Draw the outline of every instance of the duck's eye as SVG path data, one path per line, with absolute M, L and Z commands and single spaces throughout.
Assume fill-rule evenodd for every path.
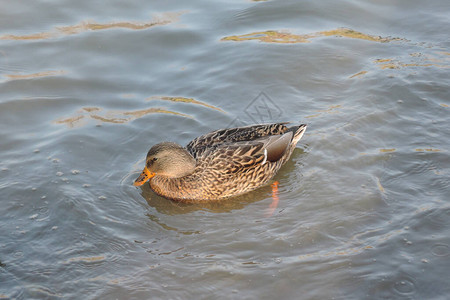
M 150 168 L 150 166 L 158 159 L 155 157 L 147 161 L 147 167 Z

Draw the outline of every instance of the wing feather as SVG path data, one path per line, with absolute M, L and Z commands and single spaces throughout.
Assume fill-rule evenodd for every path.
M 191 141 L 185 148 L 196 158 L 199 156 L 209 148 L 218 146 L 224 144 L 254 141 L 255 140 L 268 136 L 275 135 L 279 135 L 285 133 L 289 129 L 284 125 L 288 123 L 274 123 L 276 124 L 258 125 L 254 125 L 245 127 L 226 129 L 217 130 L 201 136 Z

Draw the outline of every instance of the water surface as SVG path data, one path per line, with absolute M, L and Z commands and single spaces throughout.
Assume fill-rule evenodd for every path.
M 89 1 L 0 1 L 0 213 L 0 298 L 15 299 L 219 299 L 443 299 L 449 294 L 450 246 L 449 84 L 450 76 L 449 8 L 447 1 L 262 1 L 112 1 L 102 5 Z M 207 204 L 181 204 L 156 196 L 147 185 L 139 188 L 132 186 L 150 146 L 166 139 L 184 145 L 197 136 L 219 128 L 272 121 L 306 122 L 309 128 L 290 159 L 277 175 L 279 204 L 273 211 L 271 186 L 227 201 Z

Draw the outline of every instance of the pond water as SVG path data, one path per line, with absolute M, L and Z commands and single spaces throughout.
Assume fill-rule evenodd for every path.
M 450 76 L 450 8 L 447 0 L 427 1 L 248 1 L 90 1 L 0 0 L 0 299 L 223 299 L 445 299 L 450 292 Z M 279 205 L 271 209 L 272 191 L 269 185 L 245 195 L 217 203 L 185 204 L 170 201 L 154 194 L 147 185 L 137 189 L 132 184 L 142 168 L 149 146 L 165 140 L 186 144 L 199 135 L 219 128 L 275 121 L 307 123 L 309 128 L 288 162 L 277 175 Z

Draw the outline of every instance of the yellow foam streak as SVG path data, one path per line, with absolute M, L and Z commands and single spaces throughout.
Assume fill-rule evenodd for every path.
M 334 36 L 341 37 L 366 40 L 376 42 L 387 42 L 400 39 L 396 38 L 392 38 L 376 36 L 366 34 L 347 28 L 340 28 L 332 30 L 326 31 L 322 31 L 314 33 L 299 35 L 288 32 L 272 31 L 263 31 L 240 35 L 228 36 L 221 39 L 223 41 L 240 41 L 257 40 L 261 42 L 272 43 L 308 43 L 313 38 Z
M 193 104 L 200 105 L 225 113 L 222 109 L 219 108 L 203 102 L 196 100 L 192 98 L 178 97 L 158 96 L 153 96 L 155 97 L 150 97 L 145 100 L 159 100 L 176 102 L 189 103 Z
M 67 118 L 63 118 L 53 121 L 58 124 L 65 124 L 71 127 L 76 127 L 81 126 L 86 124 L 86 119 L 93 119 L 101 122 L 102 123 L 111 123 L 120 124 L 124 123 L 129 122 L 142 117 L 148 114 L 161 113 L 166 114 L 170 114 L 189 118 L 193 118 L 192 116 L 185 114 L 181 113 L 160 108 L 149 108 L 141 110 L 129 111 L 108 111 L 103 114 L 101 109 L 97 107 L 84 107 L 73 116 Z
M 145 22 L 138 22 L 128 21 L 104 23 L 99 23 L 92 21 L 83 21 L 78 24 L 66 26 L 58 27 L 50 31 L 30 34 L 22 35 L 7 34 L 0 36 L 0 40 L 15 40 L 19 41 L 34 40 L 43 40 L 60 37 L 60 36 L 78 34 L 89 31 L 95 31 L 113 29 L 145 30 L 151 27 L 165 25 L 178 21 L 179 16 L 186 12 L 173 12 L 171 13 L 165 13 L 159 16 L 155 16 L 152 20 Z
M 69 259 L 67 262 L 71 263 L 72 262 L 95 262 L 105 260 L 105 256 L 94 256 L 92 257 L 77 257 Z
M 66 74 L 67 73 L 63 70 L 55 70 L 53 71 L 46 71 L 29 74 L 9 74 L 3 75 L 6 77 L 12 80 L 29 79 L 37 78 L 42 77 L 53 76 L 57 76 Z

